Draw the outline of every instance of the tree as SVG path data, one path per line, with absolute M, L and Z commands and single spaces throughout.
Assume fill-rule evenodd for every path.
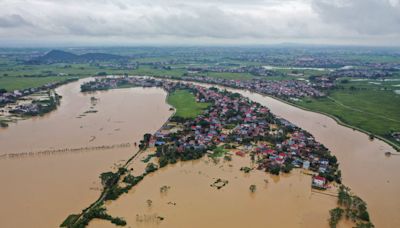
M 375 227 L 372 223 L 368 222 L 369 223 L 364 223 L 358 222 L 360 223 L 357 223 L 355 228 L 374 228 Z
M 159 167 L 161 168 L 167 165 L 168 165 L 168 158 L 165 156 L 161 156 L 159 159 Z
M 146 169 L 145 168 L 146 173 L 150 173 L 156 171 L 158 169 L 156 165 L 150 162 L 150 163 L 147 164 Z
M 281 169 L 279 165 L 274 164 L 274 165 L 269 166 L 267 169 L 268 173 L 269 171 L 270 173 L 275 175 L 279 175 L 280 171 L 280 169 Z
M 349 193 L 349 188 L 342 185 L 339 187 L 338 200 L 338 204 L 342 206 L 349 207 L 352 203 L 352 199 Z
M 107 72 L 99 72 L 98 71 L 97 76 L 107 76 Z
M 336 228 L 337 225 L 341 218 L 342 218 L 344 210 L 338 207 L 329 211 L 330 215 L 329 224 L 331 228 Z

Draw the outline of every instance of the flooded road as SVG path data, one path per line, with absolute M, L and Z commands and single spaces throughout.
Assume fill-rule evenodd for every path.
M 0 194 L 0 227 L 12 228 L 17 227 L 57 227 L 70 213 L 78 213 L 93 202 L 100 194 L 99 174 L 112 169 L 115 163 L 121 163 L 121 160 L 127 159 L 137 150 L 132 143 L 139 141 L 145 133 L 153 133 L 166 121 L 171 114 L 169 107 L 165 102 L 166 93 L 162 89 L 152 88 L 145 89 L 141 88 L 121 89 L 91 94 L 80 94 L 80 84 L 83 80 L 59 87 L 57 91 L 63 98 L 58 109 L 44 116 L 20 121 L 15 124 L 11 124 L 9 128 L 0 130 L 0 156 L 4 154 L 30 152 L 52 149 L 89 147 L 125 143 L 131 143 L 131 147 L 108 150 L 95 150 L 74 152 L 45 156 L 34 156 L 10 159 L 6 158 L 0 159 L 0 179 L 1 183 Z M 95 96 L 96 100 L 90 98 Z

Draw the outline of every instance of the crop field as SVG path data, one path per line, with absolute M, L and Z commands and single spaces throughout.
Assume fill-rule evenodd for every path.
M 394 82 L 390 82 L 378 84 L 371 84 L 370 81 L 360 81 L 356 82 L 351 82 L 343 86 L 343 88 L 336 89 L 330 92 L 328 97 L 319 99 L 305 99 L 295 103 L 310 110 L 322 112 L 335 116 L 345 123 L 368 131 L 375 135 L 385 137 L 400 146 L 400 143 L 391 138 L 390 133 L 400 131 L 400 95 L 394 92 L 396 86 Z
M 207 103 L 201 103 L 197 102 L 195 96 L 191 93 L 189 91 L 183 90 L 178 90 L 169 95 L 167 100 L 169 104 L 175 107 L 176 111 L 175 116 L 185 118 L 193 118 L 197 116 L 203 112 L 203 110 L 207 108 L 209 104 Z

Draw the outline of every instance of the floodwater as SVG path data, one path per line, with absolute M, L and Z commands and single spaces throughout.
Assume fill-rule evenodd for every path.
M 287 67 L 271 66 L 263 66 L 265 69 L 270 70 L 278 69 L 293 70 L 312 70 L 321 71 L 325 71 L 327 70 L 332 71 L 332 69 L 327 68 L 323 68 L 307 67 Z
M 303 110 L 272 98 L 248 91 L 229 89 L 231 91 L 238 92 L 254 101 L 258 102 L 266 107 L 270 108 L 271 112 L 293 123 L 314 135 L 315 139 L 323 144 L 332 151 L 333 154 L 337 156 L 342 174 L 344 184 L 348 186 L 359 196 L 367 202 L 368 208 L 372 221 L 377 228 L 385 228 L 400 227 L 400 197 L 398 197 L 400 190 L 400 156 L 396 155 L 386 157 L 385 152 L 397 153 L 391 146 L 378 139 L 370 140 L 368 135 L 337 124 L 336 121 L 329 117 L 321 114 Z
M 139 88 L 121 89 L 90 94 L 83 94 L 78 91 L 81 81 L 68 84 L 57 89 L 57 93 L 63 96 L 61 103 L 58 109 L 44 116 L 20 121 L 15 124 L 11 124 L 9 128 L 0 130 L 0 155 L 15 153 L 34 152 L 51 149 L 77 148 L 130 143 L 132 147 L 107 150 L 96 150 L 61 153 L 54 155 L 42 155 L 19 158 L 6 158 L 0 159 L 0 179 L 1 183 L 0 194 L 0 227 L 14 228 L 25 227 L 58 227 L 67 216 L 72 213 L 78 213 L 97 199 L 100 194 L 100 187 L 99 174 L 110 170 L 137 151 L 133 142 L 138 142 L 146 132 L 154 133 L 168 119 L 171 114 L 169 107 L 165 102 L 166 92 L 161 89 L 153 88 Z M 97 113 L 83 113 L 95 109 Z M 92 96 L 96 97 L 98 101 L 91 101 Z
M 116 201 L 107 203 L 107 209 L 111 215 L 124 217 L 130 227 L 277 227 L 327 227 L 328 210 L 335 207 L 335 198 L 310 191 L 310 177 L 296 171 L 291 175 L 274 178 L 263 172 L 254 171 L 247 176 L 238 170 L 248 161 L 235 156 L 231 163 L 221 162 L 218 166 L 205 159 L 199 161 L 180 163 L 160 170 L 148 176 L 127 194 L 123 195 Z M 170 114 L 164 100 L 166 95 L 161 89 L 124 89 L 86 95 L 79 93 L 79 83 L 73 83 L 59 88 L 58 93 L 64 97 L 59 109 L 43 117 L 22 121 L 8 129 L 0 131 L 0 154 L 26 152 L 54 148 L 76 147 L 137 142 L 145 132 L 153 132 L 165 122 Z M 57 227 L 69 213 L 76 213 L 87 206 L 99 196 L 100 184 L 98 178 L 99 173 L 112 169 L 113 164 L 129 157 L 137 148 L 132 147 L 112 150 L 96 151 L 14 159 L 0 159 L 0 179 L 3 183 L 0 189 L 0 227 Z M 390 146 L 379 140 L 370 141 L 367 135 L 339 125 L 329 117 L 297 108 L 269 97 L 244 91 L 237 91 L 270 108 L 273 113 L 286 119 L 313 134 L 317 140 L 325 145 L 338 157 L 344 181 L 353 191 L 367 202 L 372 220 L 377 227 L 400 227 L 400 198 L 396 196 L 400 191 L 400 180 L 397 176 L 400 172 L 400 156 L 385 157 L 384 152 L 395 152 Z M 219 190 L 209 186 L 215 181 L 214 177 L 229 180 L 228 185 Z M 100 98 L 94 108 L 98 113 L 90 113 L 81 118 L 76 118 L 92 107 L 90 96 Z M 113 227 L 109 222 L 95 220 L 89 225 L 93 227 Z M 171 187 L 166 194 L 160 194 L 160 188 L 163 184 Z M 249 187 L 252 183 L 258 187 L 255 193 L 250 193 Z M 157 221 L 156 216 L 164 217 L 164 221 Z M 150 208 L 147 203 L 149 199 L 153 201 Z M 351 227 L 348 223 L 340 226 Z
M 234 228 L 251 227 L 316 227 L 321 228 L 328 227 L 328 211 L 336 206 L 336 197 L 311 191 L 310 185 L 311 181 L 311 176 L 300 173 L 299 169 L 288 175 L 272 176 L 262 171 L 254 170 L 247 174 L 239 170 L 243 166 L 251 167 L 250 159 L 233 155 L 233 161 L 225 161 L 221 160 L 215 164 L 212 159 L 206 158 L 196 161 L 182 162 L 163 168 L 148 176 L 128 193 L 123 195 L 117 200 L 106 203 L 107 212 L 114 216 L 124 217 L 130 227 L 155 228 L 177 228 L 230 227 Z M 89 227 L 97 228 L 116 227 L 109 222 L 102 220 L 93 220 Z M 218 178 L 228 181 L 227 185 L 219 189 L 211 186 Z M 249 189 L 250 185 L 256 185 L 256 190 L 253 194 Z M 161 186 L 167 186 L 170 188 L 165 192 L 160 191 Z M 165 220 L 160 221 L 157 216 L 163 217 Z M 151 205 L 148 204 L 147 200 L 151 200 Z M 136 168 L 135 162 L 131 167 Z

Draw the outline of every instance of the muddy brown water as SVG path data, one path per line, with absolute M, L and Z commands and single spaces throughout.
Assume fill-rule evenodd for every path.
M 327 227 L 328 210 L 335 206 L 335 198 L 311 192 L 310 185 L 310 177 L 297 171 L 290 175 L 276 179 L 262 172 L 254 172 L 247 176 L 237 171 L 244 161 L 235 157 L 230 168 L 226 163 L 222 168 L 204 160 L 193 162 L 179 163 L 149 176 L 131 191 L 116 201 L 106 204 L 110 214 L 125 217 L 129 225 L 136 227 L 265 227 Z M 26 152 L 54 148 L 77 147 L 92 145 L 101 145 L 139 141 L 143 134 L 157 130 L 171 114 L 165 101 L 166 93 L 160 89 L 145 89 L 139 88 L 115 90 L 90 94 L 79 94 L 80 81 L 60 87 L 58 91 L 63 97 L 61 105 L 57 110 L 43 117 L 21 121 L 7 129 L 0 131 L 0 154 Z M 112 169 L 113 164 L 129 157 L 136 149 L 133 147 L 108 151 L 95 151 L 18 159 L 0 159 L 0 179 L 2 183 L 0 190 L 0 227 L 57 227 L 69 213 L 76 213 L 94 201 L 100 194 L 100 184 L 98 178 L 99 173 Z M 396 196 L 400 189 L 400 180 L 397 176 L 400 170 L 400 156 L 385 157 L 384 152 L 395 152 L 390 146 L 379 140 L 370 141 L 367 135 L 339 125 L 332 119 L 323 115 L 303 110 L 271 98 L 245 91 L 237 91 L 270 108 L 272 112 L 292 122 L 313 134 L 319 142 L 325 144 L 339 159 L 345 184 L 349 186 L 368 203 L 372 219 L 376 227 L 400 227 L 400 198 Z M 229 179 L 229 185 L 218 191 L 208 186 L 213 182 L 213 178 L 222 178 Z M 99 112 L 76 118 L 92 107 L 90 96 L 100 98 L 94 109 Z M 89 226 L 94 227 L 110 227 L 111 223 L 95 220 Z M 171 185 L 167 195 L 160 195 L 159 188 L 163 185 Z M 251 194 L 248 189 L 250 184 L 257 184 L 257 193 Z M 164 221 L 158 222 L 151 218 L 156 214 L 165 217 Z M 137 221 L 136 214 L 140 216 L 149 215 L 145 221 Z M 146 199 L 152 199 L 152 206 L 148 207 Z M 167 202 L 176 202 L 174 207 Z M 344 222 L 343 227 L 352 227 Z M 268 179 L 269 183 L 265 184 L 264 179 Z
M 251 166 L 249 157 L 244 158 L 234 155 L 231 162 L 220 161 L 217 165 L 210 159 L 206 158 L 196 161 L 183 162 L 161 169 L 155 173 L 148 176 L 137 186 L 127 194 L 121 196 L 118 200 L 106 203 L 107 210 L 111 215 L 124 217 L 130 227 L 175 228 L 230 227 L 234 228 L 251 227 L 328 227 L 328 211 L 336 206 L 336 198 L 318 193 L 311 192 L 310 185 L 311 177 L 300 173 L 300 170 L 295 170 L 291 175 L 271 176 L 264 172 L 256 170 L 246 174 L 239 170 L 244 166 Z M 99 220 L 93 220 L 89 227 L 98 228 L 114 227 L 110 222 Z M 220 189 L 210 186 L 219 178 L 228 181 L 227 185 Z M 256 185 L 256 191 L 252 193 L 249 188 L 252 184 Z M 162 186 L 171 187 L 165 192 L 159 192 Z M 156 219 L 157 216 L 164 217 L 162 221 Z M 151 207 L 146 201 L 151 200 Z
M 89 146 L 108 145 L 130 142 L 132 146 L 128 148 L 120 148 L 112 150 L 95 150 L 44 156 L 36 156 L 18 159 L 0 159 L 0 227 L 8 228 L 35 227 L 41 228 L 50 227 L 58 227 L 67 216 L 72 213 L 78 213 L 98 198 L 100 191 L 99 174 L 105 171 L 111 170 L 115 163 L 122 163 L 122 160 L 127 159 L 137 150 L 132 143 L 139 141 L 145 133 L 156 131 L 170 116 L 169 106 L 165 102 L 166 93 L 162 89 L 152 88 L 141 88 L 121 89 L 91 94 L 83 94 L 78 91 L 82 80 L 58 88 L 57 92 L 63 96 L 60 107 L 55 111 L 43 117 L 24 120 L 11 125 L 8 129 L 0 130 L 0 154 L 29 152 L 57 148 L 77 148 Z M 81 118 L 76 118 L 92 108 L 91 97 L 93 96 L 99 99 L 93 109 L 98 113 L 90 113 Z
M 344 126 L 340 125 L 330 117 L 317 113 L 304 110 L 290 105 L 270 97 L 247 91 L 232 89 L 227 90 L 237 92 L 269 108 L 271 112 L 293 123 L 314 135 L 317 141 L 322 143 L 331 150 L 333 154 L 337 156 L 342 173 L 344 184 L 348 186 L 359 196 L 367 202 L 371 218 L 376 227 L 400 227 L 400 197 L 398 197 L 400 190 L 400 156 L 385 157 L 385 152 L 397 153 L 390 145 L 378 139 L 370 140 L 368 135 Z M 210 86 L 205 84 L 199 85 Z

